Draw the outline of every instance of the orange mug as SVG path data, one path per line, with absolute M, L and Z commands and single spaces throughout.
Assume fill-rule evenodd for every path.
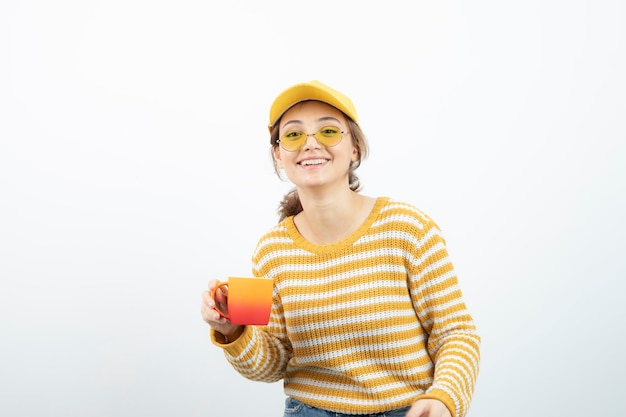
M 265 325 L 269 322 L 272 300 L 273 280 L 266 278 L 236 277 L 229 277 L 228 281 L 220 282 L 210 293 L 211 297 L 215 300 L 214 296 L 216 291 L 223 286 L 228 286 L 227 305 L 227 311 L 222 311 L 218 307 L 216 302 L 214 308 L 222 317 L 229 319 L 232 324 L 249 325 Z

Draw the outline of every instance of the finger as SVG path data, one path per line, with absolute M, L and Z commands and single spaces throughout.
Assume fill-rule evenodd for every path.
M 422 404 L 418 402 L 413 404 L 413 405 L 408 412 L 407 411 L 406 417 L 421 417 L 424 415 L 425 409 L 422 405 Z
M 228 291 L 227 287 L 223 286 L 219 288 L 218 288 L 213 295 L 214 299 L 215 302 L 221 305 L 227 305 L 228 299 Z
M 215 313 L 215 321 L 224 316 L 228 314 L 228 307 L 227 298 L 221 297 L 215 297 L 219 300 L 212 299 L 209 294 L 208 300 L 204 303 L 208 311 L 212 312 L 211 314 Z M 224 298 L 224 300 L 220 302 L 219 298 Z
M 211 296 L 209 291 L 204 291 L 202 294 L 202 303 L 205 307 L 206 306 L 211 309 L 213 308 L 215 303 L 214 302 L 213 298 Z
M 209 324 L 211 324 L 213 317 L 212 309 L 207 309 L 205 305 L 202 305 L 201 310 L 201 316 L 203 320 Z
M 201 315 L 204 321 L 211 325 L 230 323 L 226 319 L 221 316 L 216 310 L 211 307 L 206 306 L 208 305 L 203 304 L 201 308 Z
M 206 320 L 212 318 L 213 314 L 215 311 L 213 307 L 213 303 L 211 301 L 210 303 L 203 300 L 200 310 L 203 318 L 204 319 Z
M 213 309 L 211 315 L 212 315 L 212 319 L 214 322 L 222 324 L 225 323 L 225 320 L 223 316 L 221 316 L 221 314 Z

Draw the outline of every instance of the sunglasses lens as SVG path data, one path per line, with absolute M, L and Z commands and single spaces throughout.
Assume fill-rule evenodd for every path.
M 299 149 L 303 145 L 306 140 L 306 136 L 302 131 L 289 131 L 284 134 L 280 139 L 281 146 L 285 149 L 289 151 L 295 151 Z
M 283 148 L 288 151 L 296 151 L 302 148 L 306 141 L 308 136 L 314 136 L 312 135 L 308 135 L 301 131 L 293 130 L 287 132 L 281 136 L 280 143 Z M 339 128 L 332 126 L 326 126 L 316 132 L 314 135 L 319 143 L 324 146 L 329 147 L 335 146 L 341 141 L 343 133 Z
M 327 146 L 333 146 L 337 145 L 340 141 L 342 137 L 342 133 L 339 128 L 332 126 L 328 126 L 319 130 L 315 135 L 318 140 L 322 145 Z

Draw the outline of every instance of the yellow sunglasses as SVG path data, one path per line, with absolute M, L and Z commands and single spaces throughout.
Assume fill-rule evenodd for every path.
M 283 149 L 291 152 L 300 150 L 306 142 L 309 136 L 314 136 L 320 144 L 326 147 L 330 147 L 335 146 L 340 143 L 345 132 L 340 130 L 340 128 L 333 126 L 324 126 L 315 133 L 311 134 L 307 134 L 298 130 L 290 130 L 283 134 L 278 141 Z

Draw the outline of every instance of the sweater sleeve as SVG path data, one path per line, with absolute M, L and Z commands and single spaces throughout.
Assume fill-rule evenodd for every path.
M 435 366 L 434 383 L 420 398 L 435 398 L 444 402 L 454 417 L 462 417 L 467 414 L 474 390 L 479 367 L 479 351 L 480 339 L 472 318 L 466 308 L 454 269 L 446 248 L 445 241 L 438 226 L 430 218 L 420 232 L 419 238 L 413 251 L 415 256 L 410 269 L 410 290 L 416 314 L 428 336 L 427 348 Z
M 212 342 L 223 349 L 226 358 L 236 371 L 246 378 L 254 381 L 275 382 L 284 378 L 286 367 L 292 355 L 292 349 L 287 337 L 281 311 L 281 305 L 274 300 L 270 320 L 267 326 L 246 326 L 242 334 L 235 340 L 226 344 L 213 329 L 211 332 Z

